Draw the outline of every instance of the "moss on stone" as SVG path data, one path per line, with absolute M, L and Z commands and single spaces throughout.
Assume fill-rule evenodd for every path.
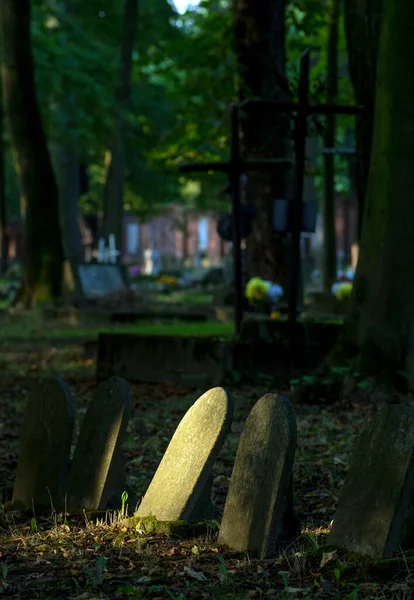
M 217 526 L 215 522 L 206 521 L 202 521 L 195 523 L 190 523 L 184 520 L 170 521 L 158 521 L 152 515 L 145 517 L 138 517 L 136 515 L 124 521 L 124 525 L 133 528 L 139 535 L 144 537 L 152 535 L 165 535 L 169 537 L 175 537 L 183 539 L 189 539 L 204 536 L 208 536 Z
M 26 511 L 26 507 L 23 502 L 17 501 L 8 501 L 3 504 L 3 508 L 5 512 L 11 512 L 15 511 L 22 512 Z

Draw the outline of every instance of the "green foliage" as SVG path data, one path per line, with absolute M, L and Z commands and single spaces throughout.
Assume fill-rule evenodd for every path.
M 132 96 L 127 116 L 127 162 L 125 208 L 142 216 L 159 211 L 167 203 L 179 200 L 193 208 L 198 199 L 206 205 L 218 192 L 224 181 L 209 176 L 201 177 L 203 184 L 193 198 L 183 197 L 187 180 L 178 175 L 178 162 L 200 158 L 218 159 L 226 152 L 227 138 L 222 134 L 227 128 L 222 116 L 234 94 L 235 64 L 231 48 L 231 21 L 229 10 L 210 10 L 210 2 L 202 2 L 198 10 L 179 16 L 167 0 L 141 0 L 137 41 L 133 56 Z M 33 7 L 33 37 L 38 91 L 44 121 L 50 141 L 75 140 L 82 161 L 88 165 L 91 189 L 82 202 L 82 210 L 95 212 L 100 208 L 105 174 L 105 155 L 113 124 L 113 107 L 119 69 L 119 54 L 122 30 L 122 3 L 112 0 L 106 3 L 103 11 L 101 2 L 73 0 L 68 11 L 67 2 L 47 2 L 36 0 Z
M 30 527 L 30 531 L 33 536 L 36 533 L 37 529 L 37 522 L 35 518 L 33 517 L 31 518 Z
M 121 496 L 121 516 L 124 517 L 126 516 L 126 505 L 128 498 L 128 492 L 124 490 Z
M 180 176 L 177 169 L 180 161 L 219 160 L 228 156 L 229 130 L 228 105 L 237 98 L 237 71 L 233 40 L 232 14 L 229 0 L 202 0 L 198 7 L 180 16 L 168 0 L 140 0 L 137 38 L 133 56 L 132 93 L 126 117 L 127 129 L 127 149 L 125 209 L 144 218 L 164 210 L 169 203 L 178 201 L 189 211 L 201 206 L 223 210 L 228 203 L 219 193 L 226 183 L 220 174 Z M 103 3 L 96 0 L 34 0 L 32 30 L 38 93 L 49 142 L 70 140 L 76 143 L 81 161 L 88 166 L 90 190 L 80 203 L 83 212 L 97 212 L 101 206 L 105 176 L 105 158 L 113 126 L 115 93 L 119 75 L 122 28 L 123 2 L 112 0 Z M 286 31 L 289 82 L 294 96 L 296 95 L 299 57 L 306 47 L 313 46 L 312 95 L 314 100 L 322 101 L 324 92 L 327 22 L 326 0 L 291 0 L 287 5 Z M 339 86 L 341 102 L 352 102 L 351 87 L 346 72 L 346 43 L 344 29 L 341 25 L 340 42 L 341 81 Z M 18 191 L 11 175 L 7 178 L 8 196 L 12 198 L 13 214 L 18 213 Z M 339 171 L 337 178 L 337 189 L 347 189 L 346 160 L 338 159 Z M 353 120 L 341 116 L 338 120 L 338 143 Z
M 299 74 L 299 58 L 308 46 L 312 49 L 312 63 L 310 89 L 311 102 L 325 102 L 326 72 L 326 54 L 328 26 L 327 19 L 328 13 L 326 0 L 291 0 L 287 5 L 286 11 L 287 51 L 287 69 L 291 91 L 296 99 Z M 338 104 L 354 104 L 353 91 L 347 68 L 347 46 L 343 14 L 339 23 L 338 64 L 339 77 L 338 86 Z M 349 136 L 349 132 L 354 130 L 355 117 L 346 115 L 338 115 L 336 121 L 336 147 L 354 146 L 353 136 Z M 350 184 L 349 179 L 349 157 L 339 155 L 335 157 L 335 185 L 337 192 L 348 192 Z M 323 186 L 322 169 L 322 155 L 318 157 L 315 184 L 320 192 Z M 312 132 L 322 135 L 325 123 L 323 117 L 316 117 L 313 121 L 315 126 L 310 128 Z

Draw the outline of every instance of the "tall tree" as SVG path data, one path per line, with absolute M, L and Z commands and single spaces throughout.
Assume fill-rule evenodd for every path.
M 336 242 L 335 219 L 335 155 L 329 153 L 324 155 L 323 219 L 324 237 L 324 266 L 323 275 L 325 291 L 329 293 L 332 285 L 336 278 Z M 326 58 L 327 69 L 326 98 L 328 105 L 337 103 L 338 83 L 338 30 L 340 14 L 340 0 L 328 0 L 328 27 Z M 324 138 L 325 147 L 331 148 L 335 147 L 336 115 L 328 115 L 326 119 L 326 128 Z
M 286 74 L 285 39 L 285 0 L 234 0 L 233 7 L 236 51 L 239 67 L 241 97 L 252 96 L 281 101 L 289 100 L 289 92 Z M 247 196 L 248 200 L 254 203 L 257 210 L 252 233 L 248 239 L 248 272 L 276 282 L 281 276 L 280 269 L 283 255 L 281 238 L 272 231 L 273 211 L 273 199 L 286 197 L 286 177 L 285 170 L 282 166 L 266 173 L 249 173 Z M 290 155 L 289 135 L 290 131 L 290 117 L 285 111 L 260 107 L 249 109 L 248 116 L 243 121 L 243 148 L 245 155 L 250 157 L 283 158 Z
M 51 110 L 60 110 L 64 117 L 60 130 L 56 132 L 51 147 L 52 159 L 59 196 L 59 212 L 61 227 L 62 241 L 65 259 L 81 260 L 82 250 L 80 226 L 80 218 L 78 205 L 80 194 L 80 171 L 76 135 L 76 100 L 72 90 L 67 90 L 65 97 L 58 100 L 58 104 L 52 101 Z M 63 27 L 67 28 L 68 21 L 73 15 L 73 0 L 66 0 L 60 3 L 60 9 L 64 18 Z M 65 52 L 70 52 L 70 46 L 66 44 Z
M 5 161 L 6 157 L 4 133 L 4 116 L 3 101 L 1 97 L 0 102 L 0 274 L 4 274 L 7 268 L 8 262 L 8 256 L 9 246 L 8 242 L 7 221 L 6 193 L 5 178 Z
M 0 4 L 0 29 L 2 49 L 2 80 L 5 109 L 9 123 L 12 141 L 17 158 L 22 195 L 25 208 L 25 247 L 26 303 L 54 298 L 61 294 L 63 253 L 59 223 L 58 200 L 58 193 L 42 123 L 36 93 L 31 42 L 31 4 L 29 0 L 3 0 Z
M 138 22 L 138 0 L 125 0 L 123 29 L 120 66 L 120 78 L 115 100 L 115 118 L 113 136 L 107 155 L 107 171 L 104 189 L 104 199 L 102 233 L 105 238 L 114 233 L 116 246 L 120 247 L 122 236 L 122 224 L 124 193 L 124 184 L 126 153 L 126 113 L 131 93 L 131 80 L 133 52 Z
M 414 193 L 411 164 L 414 148 L 414 71 L 412 67 L 414 52 L 414 4 L 401 0 L 383 0 L 383 11 L 380 31 L 376 85 L 374 128 L 370 168 L 358 266 L 348 314 L 342 335 L 331 357 L 337 360 L 342 356 L 353 357 L 358 370 L 395 379 L 397 371 L 404 368 L 414 324 L 414 280 L 413 276 L 414 254 Z
M 361 235 L 364 210 L 364 201 L 367 189 L 372 141 L 375 104 L 375 97 L 376 69 L 378 50 L 380 22 L 383 0 L 344 0 L 345 19 L 348 55 L 348 65 L 357 104 L 363 105 L 365 109 L 364 118 L 357 120 L 357 169 L 356 173 L 359 210 L 358 235 Z

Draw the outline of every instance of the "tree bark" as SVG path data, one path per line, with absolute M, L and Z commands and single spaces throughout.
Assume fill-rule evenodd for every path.
M 65 259 L 78 261 L 82 259 L 82 241 L 80 227 L 80 219 L 78 205 L 80 194 L 79 171 L 79 160 L 77 150 L 74 142 L 67 141 L 63 144 L 55 143 L 52 147 L 54 170 L 59 193 L 59 202 L 60 222 L 62 234 L 62 241 Z
M 336 256 L 337 252 L 336 245 L 335 216 L 335 154 L 325 154 L 323 158 L 324 168 L 323 218 L 324 240 L 324 259 L 323 280 L 325 293 L 329 293 L 332 285 L 336 279 Z M 336 104 L 338 88 L 338 28 L 340 16 L 340 0 L 328 0 L 328 25 L 327 48 L 327 67 L 326 100 L 328 104 Z M 326 120 L 326 129 L 324 139 L 325 147 L 334 148 L 336 143 L 335 135 L 336 131 L 336 115 L 327 115 Z
M 413 276 L 414 254 L 414 192 L 411 161 L 414 150 L 414 74 L 412 67 L 414 52 L 414 3 L 408 3 L 404 0 L 383 0 L 383 12 L 381 26 L 376 87 L 374 130 L 369 177 L 359 259 L 349 311 L 342 336 L 332 356 L 337 357 L 345 352 L 355 356 L 360 370 L 394 378 L 397 371 L 404 368 L 410 332 L 414 323 L 414 280 Z
M 282 101 L 289 100 L 289 90 L 285 70 L 285 0 L 233 0 L 233 8 L 236 48 L 240 77 L 240 99 L 251 96 Z M 259 276 L 267 280 L 278 281 L 283 277 L 282 268 L 283 246 L 281 236 L 274 233 L 272 229 L 273 215 L 273 200 L 286 197 L 286 169 L 278 167 L 267 173 L 248 173 L 247 200 L 255 205 L 257 212 L 253 225 L 253 230 L 247 241 L 248 271 L 250 276 Z M 244 155 L 250 158 L 267 157 L 282 158 L 290 155 L 290 115 L 282 110 L 271 109 L 261 106 L 250 109 L 242 121 L 242 143 Z
M 107 172 L 104 191 L 102 234 L 107 239 L 110 234 L 114 234 L 117 248 L 122 251 L 121 245 L 122 241 L 122 226 L 126 143 L 125 124 L 125 112 L 128 106 L 131 92 L 132 58 L 137 29 L 138 17 L 138 0 L 125 0 L 123 32 L 122 39 L 120 77 L 119 85 L 115 99 L 115 117 L 113 138 L 109 147 Z
M 364 208 L 364 204 L 367 188 L 373 130 L 373 124 L 375 105 L 375 90 L 380 21 L 382 9 L 383 0 L 344 0 L 345 20 L 348 54 L 348 63 L 350 75 L 354 90 L 356 103 L 365 107 L 365 113 L 363 118 L 357 120 L 357 169 L 356 173 L 358 202 L 359 206 L 358 231 L 358 236 L 361 237 Z
M 8 252 L 9 248 L 7 226 L 6 188 L 5 183 L 5 151 L 4 128 L 4 117 L 3 100 L 1 97 L 0 106 L 0 258 L 0 274 L 2 275 L 6 272 L 8 264 Z
M 82 248 L 79 210 L 78 206 L 80 194 L 80 174 L 76 140 L 76 102 L 69 90 L 64 99 L 60 101 L 60 106 L 52 106 L 52 110 L 60 110 L 65 114 L 66 118 L 63 132 L 56 132 L 55 140 L 52 146 L 52 158 L 59 197 L 59 207 L 62 241 L 65 259 L 82 260 Z M 70 16 L 73 11 L 73 5 L 71 0 L 65 0 L 62 4 L 62 9 Z
M 30 29 L 31 9 L 29 0 L 2 0 L 0 4 L 0 20 L 2 51 L 2 80 L 5 109 L 9 122 L 12 141 L 17 158 L 23 200 L 25 205 L 25 246 L 26 304 L 38 300 L 49 300 L 57 297 L 61 294 L 63 253 L 59 223 L 58 202 L 58 193 L 42 123 L 36 95 Z

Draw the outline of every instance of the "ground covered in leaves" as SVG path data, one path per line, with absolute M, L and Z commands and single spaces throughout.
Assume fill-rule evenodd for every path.
M 312 598 L 354 599 L 359 598 L 412 598 L 414 557 L 406 553 L 392 560 L 376 562 L 329 551 L 325 541 L 344 480 L 355 437 L 360 433 L 373 408 L 366 406 L 295 406 L 298 422 L 298 444 L 295 468 L 295 506 L 302 522 L 302 535 L 273 559 L 259 561 L 250 555 L 233 553 L 217 545 L 217 523 L 211 522 L 200 539 L 184 540 L 160 535 L 141 537 L 123 525 L 119 514 L 109 514 L 99 521 L 89 519 L 86 515 L 73 517 L 52 513 L 46 517 L 5 512 L 0 506 L 0 595 L 5 598 L 38 599 L 162 599 L 185 600 L 189 599 Z M 72 342 L 56 344 L 26 342 L 3 343 L 0 364 L 0 497 L 3 503 L 9 498 L 18 458 L 18 443 L 27 396 L 37 377 L 47 375 L 62 376 L 69 384 L 77 410 L 77 431 L 95 388 L 93 352 L 87 352 Z M 143 495 L 182 416 L 204 390 L 175 386 L 142 384 L 133 386 L 133 412 L 125 449 L 130 486 L 137 499 Z M 262 394 L 273 390 L 233 386 L 236 410 L 232 431 L 215 466 L 214 500 L 219 508 L 224 504 L 240 432 L 250 409 Z

